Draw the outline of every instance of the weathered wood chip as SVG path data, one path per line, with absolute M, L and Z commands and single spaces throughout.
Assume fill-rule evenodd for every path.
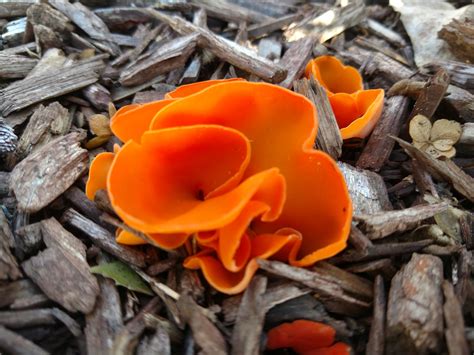
M 38 355 L 48 355 L 50 354 L 29 340 L 9 330 L 2 326 L 0 326 L 0 350 L 13 355 L 29 355 L 33 354 Z
M 39 211 L 50 203 L 68 189 L 86 169 L 88 164 L 88 154 L 86 150 L 81 148 L 79 142 L 85 138 L 85 132 L 73 132 L 50 142 L 31 154 L 20 163 L 16 165 L 11 175 L 11 187 L 18 201 L 18 208 L 24 211 L 32 213 Z
M 443 297 L 441 287 L 443 280 L 443 265 L 441 259 L 435 256 L 414 254 L 409 262 L 393 277 L 389 294 L 387 313 L 387 336 L 385 349 L 387 354 L 416 354 L 439 353 L 443 331 L 443 320 L 442 307 Z
M 22 263 L 22 266 L 25 272 L 42 290 L 48 297 L 62 305 L 63 307 L 72 312 L 79 311 L 83 313 L 89 313 L 93 309 L 96 298 L 99 292 L 99 287 L 96 278 L 91 274 L 86 258 L 86 248 L 84 244 L 61 226 L 57 220 L 50 218 L 51 219 L 41 221 L 43 237 L 48 248 L 44 251 Z
M 73 209 L 69 209 L 64 212 L 60 221 L 78 230 L 83 233 L 92 240 L 92 242 L 100 248 L 127 263 L 139 267 L 145 267 L 145 254 L 134 248 L 123 246 L 115 242 L 115 238 L 112 233 L 96 224 Z
M 372 214 L 363 214 L 354 216 L 354 220 L 359 222 L 359 227 L 371 240 L 383 238 L 396 232 L 403 232 L 414 228 L 419 225 L 422 221 L 434 216 L 436 214 L 445 210 L 450 206 L 445 202 L 429 205 L 419 205 L 401 210 L 389 211 L 385 211 Z
M 318 131 L 315 144 L 317 148 L 327 153 L 337 160 L 342 152 L 342 145 L 343 143 L 339 128 L 325 90 L 312 77 L 310 80 L 304 79 L 299 80 L 294 83 L 294 90 L 299 93 L 307 97 L 311 101 L 312 101 L 317 109 L 318 125 Z
M 33 299 L 43 295 L 39 289 L 28 279 L 24 279 L 8 283 L 4 285 L 0 286 L 0 293 L 2 296 L 0 299 L 0 309 L 8 306 L 13 309 L 21 308 L 17 305 L 28 303 Z
M 3 210 L 0 210 L 0 280 L 9 280 L 7 279 L 15 280 L 21 277 L 22 275 L 21 271 L 18 266 L 17 262 L 15 258 L 12 254 L 10 249 L 14 247 L 14 238 L 9 225 L 8 221 L 5 216 Z
M 203 354 L 208 354 L 223 355 L 227 354 L 227 350 L 225 339 L 216 327 L 203 312 L 201 308 L 197 305 L 191 297 L 187 295 L 181 295 L 177 304 L 182 320 L 186 322 L 190 327 L 193 333 L 193 337 L 196 343 L 202 350 Z
M 324 277 L 317 273 L 304 269 L 291 266 L 281 262 L 264 260 L 259 259 L 258 262 L 261 268 L 269 273 L 287 278 L 291 280 L 299 282 L 310 288 L 316 293 L 316 297 L 324 304 L 329 311 L 339 314 L 358 316 L 367 312 L 370 307 L 369 303 L 363 300 L 354 297 L 350 295 L 337 283 Z
M 422 151 L 405 141 L 396 137 L 391 137 L 396 140 L 399 144 L 412 158 L 417 160 L 434 178 L 449 182 L 454 188 L 456 190 L 471 201 L 474 201 L 474 178 L 468 175 L 451 160 L 450 159 L 442 160 L 437 159 Z
M 23 56 L 11 54 L 10 55 L 0 54 L 0 78 L 5 79 L 13 79 L 24 78 L 33 68 L 37 64 L 38 60 L 29 58 Z
M 231 354 L 239 355 L 240 354 L 260 354 L 260 338 L 263 326 L 265 315 L 265 302 L 264 295 L 266 291 L 267 279 L 262 276 L 255 276 L 252 280 L 245 292 L 241 301 L 232 334 L 232 349 Z
M 386 186 L 381 176 L 371 171 L 355 168 L 348 164 L 342 162 L 338 162 L 338 165 L 342 172 L 346 181 L 353 205 L 354 214 L 371 214 L 389 210 L 393 208 L 388 196 Z
M 267 81 L 274 83 L 278 83 L 286 78 L 287 72 L 284 68 L 264 58 L 260 57 L 249 49 L 215 34 L 209 30 L 195 25 L 176 16 L 169 16 L 157 11 L 150 10 L 150 14 L 171 26 L 174 30 L 183 35 L 198 33 L 199 37 L 198 44 L 202 47 L 209 49 L 214 54 L 218 57 L 241 69 L 257 76 Z
M 291 89 L 294 81 L 302 76 L 305 70 L 306 65 L 312 56 L 312 51 L 315 43 L 315 39 L 311 37 L 305 37 L 290 44 L 288 49 L 283 56 L 279 62 L 280 65 L 287 70 L 288 73 L 286 78 L 278 85 Z
M 445 334 L 449 354 L 453 354 L 466 355 L 470 353 L 468 344 L 466 339 L 463 313 L 461 304 L 454 292 L 454 288 L 450 282 L 445 280 L 442 285 L 445 301 L 443 307 L 445 323 L 446 323 Z
M 383 278 L 379 275 L 375 279 L 374 290 L 373 313 L 369 337 L 367 344 L 366 353 L 368 355 L 384 355 L 385 333 L 386 307 L 386 295 Z
M 237 3 L 233 3 L 229 1 L 203 0 L 191 0 L 190 2 L 196 7 L 206 9 L 204 10 L 212 17 L 224 20 L 224 21 L 237 23 L 244 22 L 255 22 L 257 23 L 272 20 L 272 17 L 266 15 L 261 12 L 255 11 L 243 6 L 241 6 Z
M 401 128 L 407 117 L 409 104 L 409 99 L 402 96 L 396 96 L 392 97 L 389 97 L 386 101 L 384 110 L 380 119 L 373 131 L 357 162 L 357 167 L 377 171 L 381 170 L 380 169 L 389 157 L 393 149 L 395 142 L 390 142 L 388 135 L 398 136 Z
M 198 34 L 192 34 L 175 39 L 166 43 L 150 55 L 137 60 L 137 62 L 126 68 L 120 76 L 120 82 L 126 86 L 140 85 L 161 74 L 164 74 L 174 69 L 179 68 L 184 66 L 187 60 L 194 50 L 197 42 Z

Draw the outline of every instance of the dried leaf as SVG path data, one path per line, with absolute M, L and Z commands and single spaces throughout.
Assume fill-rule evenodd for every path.
M 449 151 L 454 147 L 452 147 L 454 143 L 453 142 L 451 139 L 438 139 L 440 140 L 433 141 L 432 144 L 438 151 L 445 152 Z
M 134 270 L 127 265 L 119 261 L 114 261 L 114 262 L 102 264 L 91 268 L 91 272 L 94 273 L 99 274 L 105 277 L 113 279 L 117 285 L 125 287 L 130 290 L 140 292 L 149 295 L 153 295 L 152 291 L 149 287 Z
M 452 238 L 459 243 L 462 241 L 461 230 L 459 220 L 464 214 L 464 212 L 454 207 L 450 207 L 444 211 L 433 216 L 437 224 L 442 230 L 445 234 Z
M 410 122 L 409 129 L 409 133 L 413 140 L 419 142 L 428 142 L 430 138 L 430 134 L 432 126 L 430 120 L 426 117 L 422 115 L 416 115 Z
M 109 102 L 108 107 L 108 111 L 110 119 L 111 118 L 114 116 L 117 111 L 117 109 L 116 109 L 114 104 L 112 103 L 114 102 Z
M 95 54 L 95 50 L 92 48 L 88 48 L 84 50 L 79 54 L 79 59 L 87 59 L 92 58 Z
M 440 140 L 448 140 L 452 142 L 451 145 L 454 145 L 459 139 L 462 133 L 462 129 L 460 123 L 456 121 L 449 120 L 443 119 L 435 121 L 432 127 L 431 131 L 430 140 L 433 142 Z
M 110 128 L 110 124 L 109 120 L 105 115 L 99 114 L 95 114 L 91 116 L 90 116 L 88 122 L 89 120 L 89 125 L 91 132 L 98 136 L 108 136 L 112 134 L 112 132 Z
M 98 136 L 91 139 L 85 144 L 85 148 L 89 150 L 91 150 L 103 145 L 104 144 L 108 141 L 111 136 L 112 135 L 107 135 L 103 136 Z

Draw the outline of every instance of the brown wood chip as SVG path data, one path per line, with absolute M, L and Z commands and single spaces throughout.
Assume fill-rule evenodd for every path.
M 0 350 L 13 355 L 29 355 L 33 354 L 38 355 L 48 355 L 49 353 L 29 340 L 9 330 L 2 326 L 0 326 Z
M 444 317 L 446 325 L 445 334 L 448 349 L 450 354 L 466 355 L 470 353 L 470 350 L 466 339 L 463 312 L 459 299 L 455 295 L 453 286 L 450 282 L 445 280 L 442 285 L 445 301 L 443 308 Z
M 70 187 L 82 174 L 86 170 L 88 162 L 88 152 L 80 147 L 79 142 L 85 138 L 85 132 L 74 132 L 65 136 L 55 139 L 42 147 L 26 158 L 15 167 L 11 176 L 11 187 L 18 201 L 18 208 L 30 213 L 39 211 L 50 203 Z
M 386 295 L 383 278 L 379 275 L 376 276 L 374 286 L 374 292 L 373 313 L 369 337 L 367 344 L 366 353 L 368 355 L 384 355 L 385 331 L 386 309 Z
M 409 262 L 392 279 L 388 302 L 387 315 L 387 335 L 386 354 L 426 354 L 430 352 L 439 353 L 443 333 L 442 294 L 441 286 L 443 279 L 443 265 L 441 259 L 435 256 L 414 254 Z

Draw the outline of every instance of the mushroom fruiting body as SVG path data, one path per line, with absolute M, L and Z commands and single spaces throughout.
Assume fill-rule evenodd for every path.
M 203 82 L 179 88 L 164 100 L 120 109 L 111 120 L 111 129 L 125 144 L 115 153 L 106 153 L 91 165 L 87 191 L 90 199 L 99 188 L 105 188 L 115 211 L 127 225 L 147 235 L 163 248 L 170 249 L 183 245 L 189 237 L 193 236 L 202 250 L 184 260 L 186 267 L 202 270 L 209 283 L 224 293 L 238 293 L 244 289 L 257 269 L 256 258 L 274 258 L 287 261 L 296 266 L 309 266 L 315 262 L 332 256 L 345 248 L 351 222 L 352 206 L 344 179 L 335 162 L 326 153 L 312 149 L 317 131 L 317 120 L 314 106 L 304 97 L 281 87 L 264 83 L 252 83 L 241 80 Z M 119 233 L 119 242 L 137 244 L 133 234 Z
M 353 67 L 343 65 L 336 57 L 330 56 L 320 56 L 310 61 L 307 66 L 305 73 L 307 77 L 313 76 L 326 91 L 343 139 L 346 140 L 352 138 L 364 138 L 368 136 L 374 128 L 380 117 L 382 112 L 384 99 L 384 90 L 380 89 L 364 90 L 362 77 L 358 71 Z

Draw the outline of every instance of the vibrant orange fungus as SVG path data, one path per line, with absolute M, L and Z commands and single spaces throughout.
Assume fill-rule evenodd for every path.
M 344 140 L 351 138 L 364 138 L 369 135 L 379 119 L 382 111 L 384 98 L 384 90 L 380 89 L 368 90 L 363 89 L 362 77 L 354 67 L 343 65 L 336 57 L 330 56 L 321 56 L 310 61 L 307 66 L 305 73 L 307 77 L 313 76 L 326 90 L 342 136 Z
M 115 154 L 111 153 L 91 165 L 87 190 L 90 199 L 99 188 L 106 188 L 112 205 L 117 214 L 127 225 L 147 235 L 163 248 L 172 249 L 181 246 L 192 236 L 201 250 L 185 259 L 185 267 L 202 270 L 207 281 L 220 292 L 234 294 L 243 291 L 258 268 L 256 258 L 272 258 L 288 262 L 296 266 L 309 266 L 320 260 L 333 256 L 345 248 L 351 222 L 352 208 L 345 181 L 335 162 L 326 153 L 312 149 L 317 130 L 315 107 L 304 97 L 281 87 L 264 83 L 251 83 L 240 79 L 197 83 L 181 87 L 167 95 L 168 99 L 118 111 L 112 119 L 112 130 L 125 144 Z M 120 232 L 117 241 L 126 244 L 136 244 L 140 242 L 131 233 Z
M 292 348 L 296 353 L 306 355 L 349 355 L 350 351 L 350 347 L 343 343 L 337 343 L 333 345 L 336 333 L 333 328 L 325 324 L 308 320 L 297 320 L 290 323 L 284 323 L 271 329 L 267 335 L 267 348 L 271 350 L 286 348 Z

